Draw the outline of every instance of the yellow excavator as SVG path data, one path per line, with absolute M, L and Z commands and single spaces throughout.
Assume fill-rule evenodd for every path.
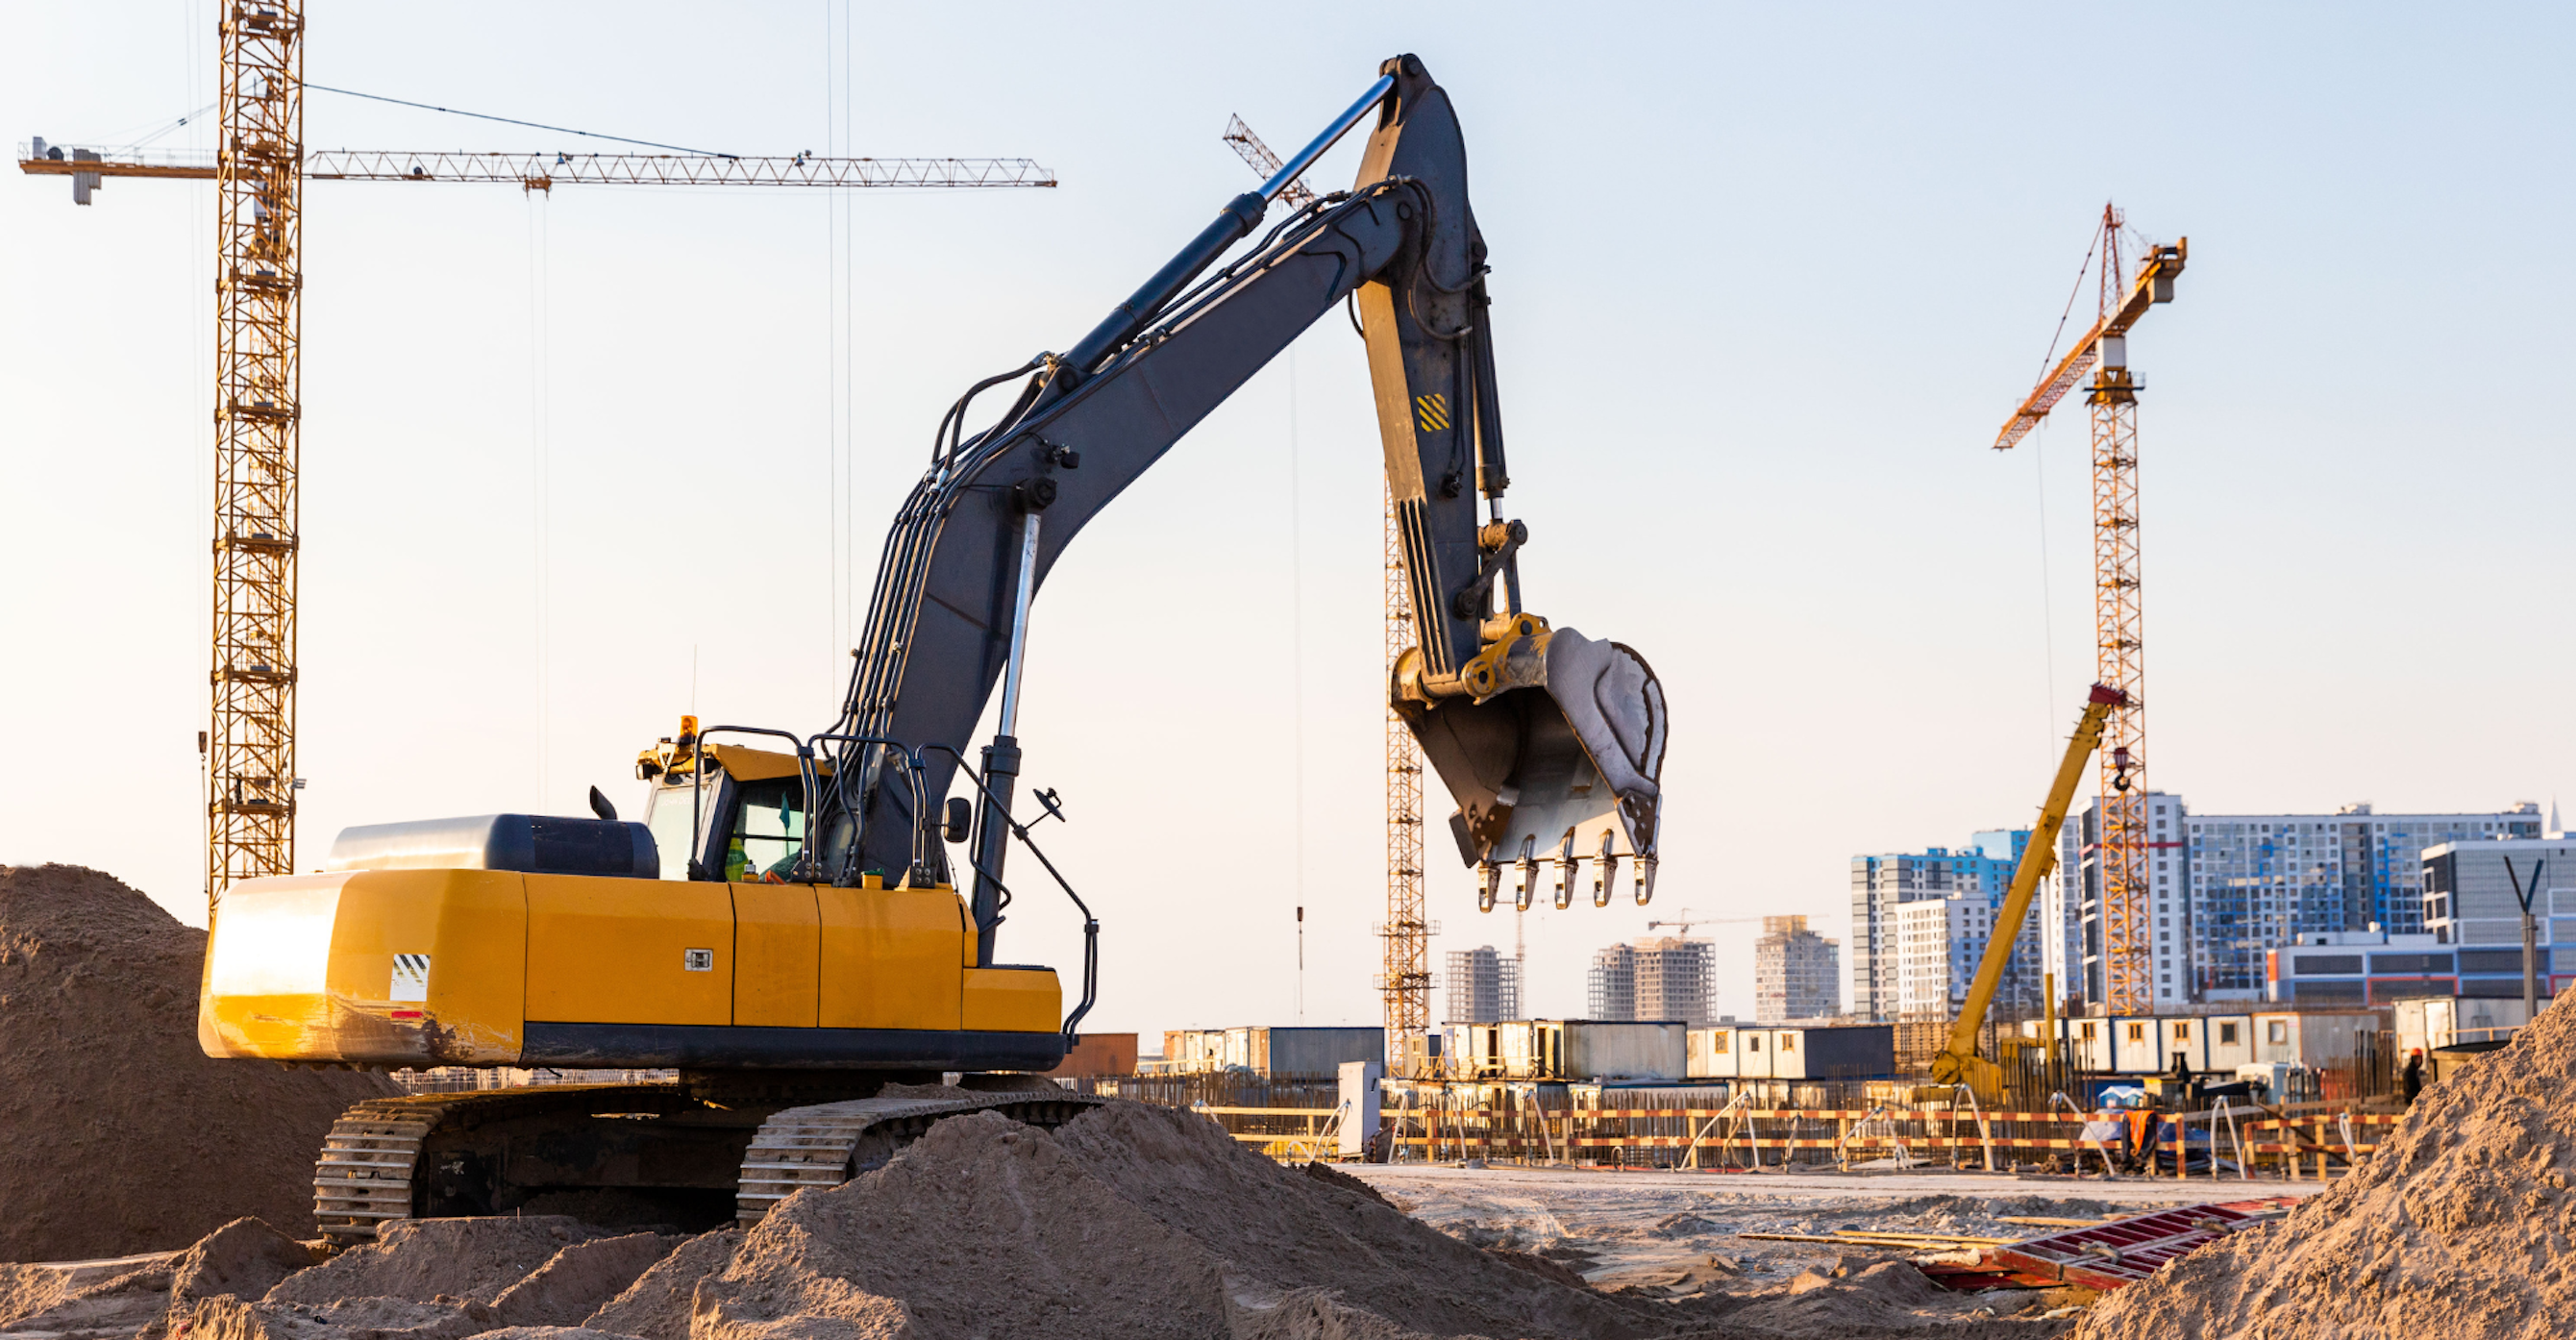
M 1994 1060 L 1977 1055 L 1978 1035 L 2004 975 L 2038 887 L 2056 864 L 2059 834 L 2088 760 L 2098 747 L 2110 713 L 2130 701 L 2125 691 L 2098 684 L 2093 686 L 2041 808 L 2039 819 L 2024 849 L 2003 904 L 1992 921 L 1990 936 L 1945 1048 L 1932 1059 L 1931 1074 L 1936 1085 L 1968 1085 L 1980 1103 L 1993 1108 L 2003 1097 L 2003 1070 Z
M 1468 199 L 1464 143 L 1447 92 L 1405 55 L 1258 190 L 1241 196 L 1079 342 L 974 384 L 938 424 L 926 470 L 892 525 L 842 710 L 822 731 L 684 723 L 636 763 L 649 800 L 637 823 L 593 789 L 590 817 L 503 814 L 375 825 L 343 831 L 322 872 L 235 882 L 215 904 L 198 1024 L 208 1055 L 309 1065 L 673 1070 L 677 1081 L 426 1094 L 363 1103 L 338 1121 L 316 1163 L 316 1213 L 326 1237 L 348 1244 L 401 1217 L 557 1211 L 608 1224 L 751 1222 L 798 1187 L 833 1184 L 880 1162 L 943 1116 L 988 1109 L 1048 1127 L 1093 1101 L 1047 1081 L 1098 995 L 1097 921 L 1014 814 L 1018 707 L 1031 604 L 1054 560 L 1085 524 L 1308 326 L 1347 308 L 1365 343 L 1416 635 L 1389 692 L 1458 805 L 1449 828 L 1490 909 L 1509 871 L 1522 907 L 1550 870 L 1563 906 L 1587 862 L 1598 904 L 1625 863 L 1641 904 L 1653 893 L 1666 728 L 1662 686 L 1637 652 L 1551 623 L 1525 606 L 1518 557 L 1529 531 L 1501 511 L 1507 483 L 1483 240 Z M 1081 998 L 1069 1013 L 1054 969 L 1000 961 L 996 945 L 1014 899 L 1004 860 L 1016 844 L 1072 902 L 1086 933 Z M 1355 185 L 1269 215 L 1274 201 L 1347 132 L 1374 117 Z M 1255 701 L 1279 690 L 1274 669 L 1206 642 L 1192 673 L 1222 677 Z M 977 395 L 1017 381 L 1018 397 L 980 432 L 966 428 Z M 1227 499 L 1250 545 L 1265 542 L 1258 500 Z M 998 733 L 970 759 L 965 750 L 998 685 Z M 1230 759 L 1223 721 L 1195 733 L 1215 744 L 1175 767 Z M 1140 666 L 1169 662 L 1187 643 L 1132 658 Z M 1021 810 L 1061 819 L 1053 792 Z

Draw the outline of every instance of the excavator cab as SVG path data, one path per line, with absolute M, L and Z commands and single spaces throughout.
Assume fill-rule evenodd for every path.
M 737 745 L 698 745 L 694 718 L 684 718 L 680 734 L 638 754 L 637 777 L 652 784 L 645 821 L 660 853 L 661 878 L 668 880 L 709 879 L 730 883 L 785 882 L 794 876 L 805 844 L 808 808 L 801 762 L 792 754 Z M 816 763 L 818 777 L 830 777 L 829 761 Z

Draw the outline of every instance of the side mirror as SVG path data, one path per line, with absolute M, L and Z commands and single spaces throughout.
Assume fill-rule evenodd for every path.
M 972 833 L 973 811 L 970 803 L 965 797 L 951 797 L 946 802 L 943 836 L 946 842 L 953 844 L 965 843 Z

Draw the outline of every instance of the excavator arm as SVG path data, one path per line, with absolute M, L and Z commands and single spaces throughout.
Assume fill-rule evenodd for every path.
M 1551 859 L 1561 868 L 1560 902 L 1580 860 L 1636 862 L 1641 902 L 1651 885 L 1665 726 L 1660 684 L 1635 652 L 1549 625 L 1524 609 L 1516 561 L 1527 530 L 1498 511 L 1507 482 L 1484 282 L 1485 248 L 1468 202 L 1464 145 L 1449 99 L 1413 56 L 1404 56 L 1260 190 L 1234 198 L 1196 238 L 1077 344 L 979 384 L 943 420 L 930 463 L 889 532 L 836 738 L 835 785 L 817 808 L 822 877 L 847 884 L 870 872 L 923 884 L 944 879 L 944 859 L 915 804 L 936 811 L 955 785 L 972 730 L 1000 686 L 999 734 L 980 754 L 972 904 L 982 960 L 991 963 L 1010 795 L 1018 770 L 1017 696 L 1031 600 L 1071 540 L 1182 437 L 1312 324 L 1350 303 L 1364 332 L 1419 640 L 1392 695 L 1458 800 L 1461 856 L 1487 868 L 1488 901 L 1503 860 L 1520 862 L 1525 900 L 1536 865 Z M 1334 142 L 1375 114 L 1357 185 L 1292 212 L 1228 264 L 1216 264 L 1264 222 L 1271 203 Z M 1280 691 L 1231 638 L 1202 636 L 1199 671 L 1228 677 L 1249 698 Z M 962 429 L 976 393 L 1016 381 L 1020 395 L 988 429 Z M 915 751 L 925 768 L 916 792 L 884 740 Z M 1247 607 L 1242 645 L 1262 631 Z

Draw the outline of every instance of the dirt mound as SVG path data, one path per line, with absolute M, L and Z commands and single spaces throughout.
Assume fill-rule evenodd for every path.
M 731 1263 L 697 1286 L 691 1340 L 784 1340 L 788 1337 L 899 1332 L 922 1338 L 1033 1334 L 1067 1337 L 1217 1336 L 1580 1335 L 1608 1340 L 1666 1332 L 1672 1321 L 1645 1304 L 1606 1298 L 1526 1272 L 1416 1222 L 1373 1197 L 1246 1152 L 1210 1120 L 1187 1113 L 1121 1101 L 1087 1112 L 1051 1135 L 988 1113 L 945 1120 L 888 1164 L 837 1189 L 799 1193 L 745 1236 Z M 622 1324 L 623 1299 L 591 1320 L 594 1328 Z
M 2282 1220 L 2197 1252 L 2097 1303 L 2080 1334 L 2087 1340 L 2242 1337 L 2246 1340 L 2358 1340 L 2380 1336 L 2553 1337 L 2576 1335 L 2576 1196 L 2576 1012 L 2563 997 L 2505 1048 L 2486 1055 L 2427 1089 L 2387 1144 L 2348 1179 L 2305 1201 Z
M 264 1063 L 207 1059 L 196 1045 L 196 1003 L 206 937 L 109 875 L 71 865 L 0 867 L 0 1129 L 9 1132 L 8 1158 L 0 1161 L 0 1261 L 108 1257 L 181 1245 L 243 1215 L 254 1215 L 292 1234 L 311 1236 L 311 1163 L 331 1122 L 350 1104 L 397 1091 L 380 1075 L 284 1070 Z
M 320 1305 L 348 1299 L 381 1298 L 425 1303 L 464 1300 L 488 1305 L 572 1246 L 611 1236 L 563 1216 L 396 1220 L 383 1225 L 376 1242 L 350 1249 L 325 1263 L 287 1278 L 263 1297 L 268 1302 Z M 634 1267 L 639 1274 L 650 1260 Z
M 510 1326 L 528 1328 L 577 1328 L 592 1314 L 632 1285 L 646 1270 L 673 1252 L 685 1239 L 676 1235 L 635 1233 L 570 1244 L 493 1300 L 494 1314 Z
M 728 1228 L 691 1238 L 657 1262 L 583 1322 L 584 1327 L 650 1340 L 688 1340 L 693 1298 L 699 1282 L 729 1266 L 744 1236 L 740 1230 Z
M 1117 1101 L 1078 1117 L 1057 1131 L 1055 1139 L 1093 1175 L 1163 1224 L 1226 1261 L 1230 1271 L 1281 1289 L 1319 1288 L 1335 1291 L 1343 1302 L 1432 1335 L 1581 1335 L 1606 1340 L 1662 1332 L 1670 1323 L 1646 1305 L 1571 1289 L 1514 1268 L 1377 1200 L 1298 1173 L 1242 1147 L 1212 1121 L 1183 1111 Z
M 774 1210 L 745 1237 L 730 1267 L 698 1286 L 692 1340 L 744 1340 L 754 1336 L 820 1333 L 813 1323 L 833 1321 L 927 1337 L 1019 1335 L 1204 1338 L 1225 1331 L 1219 1264 L 1205 1249 L 1164 1228 L 1094 1177 L 1043 1132 L 986 1112 L 942 1121 L 885 1166 L 835 1190 L 802 1192 Z
M 315 1251 L 255 1218 L 241 1218 L 225 1225 L 190 1247 L 173 1268 L 170 1292 L 175 1305 L 189 1305 L 202 1298 L 229 1296 L 251 1299 L 262 1297 L 290 1275 L 316 1264 Z

